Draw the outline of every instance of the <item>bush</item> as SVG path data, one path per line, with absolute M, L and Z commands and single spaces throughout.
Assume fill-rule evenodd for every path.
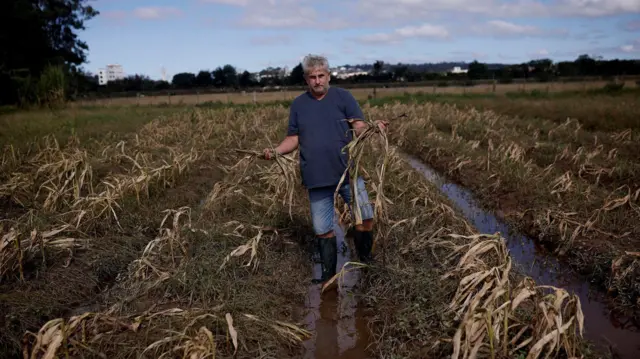
M 50 107 L 55 107 L 64 104 L 65 100 L 65 85 L 66 81 L 65 76 L 65 72 L 61 66 L 52 66 L 50 65 L 45 68 L 41 74 L 37 86 L 37 94 L 38 100 L 41 105 L 46 105 Z
M 624 82 L 617 83 L 613 82 L 609 83 L 607 83 L 602 89 L 606 92 L 616 92 L 621 91 L 624 87 Z

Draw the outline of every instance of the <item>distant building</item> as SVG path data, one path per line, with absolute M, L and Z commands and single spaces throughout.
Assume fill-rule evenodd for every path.
M 113 81 L 121 79 L 125 77 L 123 69 L 121 65 L 112 64 L 105 67 L 107 68 L 100 68 L 98 71 L 98 80 L 100 85 L 106 85 L 109 81 Z
M 463 69 L 459 66 L 455 66 L 450 72 L 455 74 L 462 73 L 467 73 L 468 71 L 468 69 Z
M 362 69 L 356 68 L 349 68 L 342 66 L 343 67 L 339 67 L 331 69 L 330 68 L 331 76 L 341 79 L 346 79 L 355 76 L 364 76 L 369 74 L 369 72 L 361 70 Z

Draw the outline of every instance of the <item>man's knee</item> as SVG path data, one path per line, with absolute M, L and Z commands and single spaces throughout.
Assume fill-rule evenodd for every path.
M 372 231 L 373 229 L 374 222 L 373 219 L 364 219 L 360 225 L 356 225 L 356 230 L 359 231 Z
M 322 238 L 330 238 L 334 236 L 335 235 L 333 230 L 330 231 L 326 233 L 317 235 L 317 237 Z

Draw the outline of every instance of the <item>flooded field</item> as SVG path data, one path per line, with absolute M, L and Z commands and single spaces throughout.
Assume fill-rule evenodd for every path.
M 611 347 L 620 358 L 635 358 L 640 356 L 640 328 L 634 318 L 618 312 L 611 304 L 611 299 L 588 282 L 586 278 L 580 276 L 573 272 L 567 262 L 560 260 L 533 239 L 521 234 L 495 215 L 483 209 L 478 203 L 469 190 L 449 181 L 433 169 L 411 156 L 406 156 L 412 167 L 419 171 L 451 199 L 469 221 L 482 233 L 500 233 L 507 239 L 507 246 L 518 270 L 531 277 L 539 284 L 561 287 L 578 296 L 585 316 L 585 337 L 594 343 L 601 351 L 606 351 Z
M 307 196 L 300 184 L 296 155 L 275 162 L 260 159 L 257 152 L 283 136 L 288 110 L 282 106 L 209 109 L 173 108 L 124 132 L 113 131 L 101 136 L 91 131 L 75 131 L 71 136 L 41 137 L 30 143 L 5 143 L 0 186 L 1 219 L 0 304 L 3 313 L 0 345 L 2 357 L 46 355 L 122 358 L 172 356 L 255 358 L 497 357 L 542 357 L 548 352 L 561 357 L 608 357 L 608 347 L 600 344 L 606 339 L 626 358 L 638 351 L 630 342 L 637 336 L 630 327 L 613 323 L 606 298 L 588 296 L 589 282 L 571 273 L 569 265 L 544 252 L 510 226 L 508 211 L 497 218 L 466 197 L 468 192 L 444 179 L 465 169 L 464 164 L 451 171 L 437 167 L 443 176 L 423 165 L 433 158 L 416 158 L 432 138 L 416 139 L 420 129 L 430 128 L 434 108 L 400 105 L 368 110 L 373 117 L 410 113 L 407 125 L 392 127 L 391 144 L 416 157 L 411 161 L 392 147 L 386 151 L 378 135 L 372 136 L 361 164 L 371 198 L 378 206 L 375 228 L 375 264 L 354 269 L 346 263 L 356 261 L 347 229 L 354 224 L 345 216 L 338 223 L 340 277 L 332 289 L 310 284 L 320 269 L 313 259 Z

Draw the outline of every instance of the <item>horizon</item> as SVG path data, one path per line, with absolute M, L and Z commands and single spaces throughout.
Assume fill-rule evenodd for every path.
M 381 0 L 333 0 L 318 4 L 305 0 L 191 0 L 183 2 L 166 0 L 141 1 L 97 0 L 90 3 L 101 14 L 87 22 L 79 37 L 88 44 L 87 62 L 80 67 L 94 74 L 109 64 L 120 64 L 126 75 L 145 75 L 155 80 L 162 79 L 161 69 L 165 67 L 167 81 L 177 73 L 186 72 L 213 71 L 216 67 L 231 64 L 240 72 L 246 70 L 253 73 L 269 67 L 295 67 L 307 53 L 326 55 L 331 67 L 371 64 L 380 59 L 387 64 L 434 64 L 446 62 L 469 63 L 473 61 L 510 65 L 545 58 L 558 62 L 575 60 L 579 55 L 626 60 L 640 58 L 640 2 L 631 0 L 612 0 L 608 2 L 585 2 L 577 0 Z

